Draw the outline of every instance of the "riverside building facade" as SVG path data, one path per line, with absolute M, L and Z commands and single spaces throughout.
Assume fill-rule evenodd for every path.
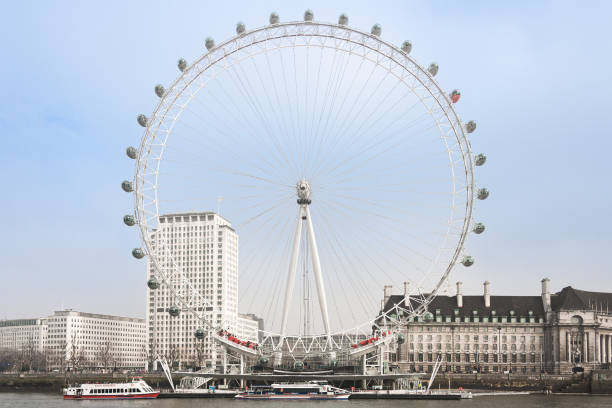
M 43 352 L 46 346 L 47 334 L 47 328 L 46 319 L 37 318 L 31 319 L 21 319 L 0 321 L 0 350 L 15 350 L 22 351 L 28 349 L 39 352 Z
M 61 310 L 46 318 L 24 319 L 0 321 L 0 350 L 34 351 L 43 355 L 46 360 L 45 368 L 52 370 L 74 369 L 79 370 L 120 369 L 144 369 L 146 359 L 146 327 L 144 319 L 87 313 L 70 310 Z
M 87 313 L 70 310 L 57 311 L 51 316 L 46 319 L 47 331 L 47 350 L 49 357 L 49 368 L 58 369 L 68 368 L 77 370 L 82 369 L 144 369 L 147 358 L 146 341 L 146 325 L 144 319 Z
M 457 282 L 456 296 L 437 296 L 428 306 L 428 313 L 423 318 L 409 319 L 402 331 L 405 340 L 391 356 L 392 363 L 407 371 L 414 372 L 430 372 L 438 358 L 442 361 L 441 370 L 448 372 L 465 373 L 570 373 L 577 367 L 587 370 L 608 366 L 612 361 L 612 309 L 607 308 L 612 302 L 612 293 L 590 292 L 575 289 L 569 286 L 556 293 L 550 293 L 550 279 L 541 280 L 541 296 L 491 296 L 489 282 L 484 282 L 482 296 L 463 296 L 462 282 Z M 405 301 L 404 295 L 392 295 L 392 286 L 385 286 L 383 302 L 385 310 L 389 310 L 395 305 Z
M 193 287 L 209 301 L 210 305 L 204 305 L 206 319 L 219 326 L 223 325 L 236 333 L 240 331 L 241 339 L 253 341 L 257 341 L 258 334 L 257 330 L 258 324 L 256 317 L 238 314 L 238 236 L 228 220 L 213 212 L 174 213 L 160 216 L 160 226 L 153 236 L 153 242 L 164 242 L 164 253 L 159 247 L 158 260 L 163 264 L 174 263 L 176 268 L 181 268 Z M 161 285 L 156 289 L 147 288 L 147 301 L 146 316 L 149 332 L 148 346 L 153 368 L 157 368 L 156 357 L 163 357 L 172 366 L 177 368 L 200 367 L 215 368 L 222 365 L 223 357 L 223 350 L 211 337 L 208 331 L 203 339 L 197 339 L 194 334 L 201 325 L 193 314 L 181 311 L 178 316 L 171 316 L 168 311 L 173 306 L 181 307 L 179 301 L 173 298 L 171 290 L 165 285 Z M 148 280 L 155 275 L 155 267 L 148 259 L 147 266 Z

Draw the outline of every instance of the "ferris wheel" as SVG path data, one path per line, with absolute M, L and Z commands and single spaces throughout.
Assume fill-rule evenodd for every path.
M 435 62 L 423 67 L 411 57 L 412 45 L 408 40 L 399 46 L 383 41 L 378 23 L 367 32 L 348 27 L 348 17 L 342 14 L 336 24 L 316 22 L 308 10 L 301 21 L 281 22 L 277 13 L 270 14 L 269 25 L 251 30 L 238 22 L 235 36 L 219 44 L 207 37 L 204 54 L 190 62 L 178 60 L 179 77 L 168 86 L 154 86 L 159 101 L 150 116 L 138 115 L 137 122 L 145 129 L 139 146 L 127 148 L 128 157 L 135 160 L 134 180 L 122 182 L 123 191 L 135 193 L 135 213 L 124 217 L 125 225 L 138 225 L 144 246 L 131 251 L 136 258 L 147 256 L 155 274 L 147 283 L 152 290 L 163 284 L 169 288 L 175 303 L 168 311 L 172 317 L 185 310 L 198 318 L 197 338 L 211 332 L 216 341 L 247 355 L 262 356 L 357 355 L 387 341 L 398 341 L 397 328 L 415 319 L 430 319 L 429 303 L 443 289 L 456 263 L 469 268 L 475 260 L 463 250 L 470 233 L 481 234 L 486 226 L 473 218 L 474 199 L 486 200 L 489 190 L 475 186 L 474 167 L 484 165 L 487 156 L 473 153 L 467 136 L 477 128 L 474 121 L 463 122 L 455 110 L 461 92 L 442 88 L 435 79 L 439 69 Z M 175 247 L 176 235 L 164 234 L 163 218 L 169 214 L 216 210 L 239 237 L 239 309 L 262 317 L 266 324 L 256 348 L 228 338 L 231 323 L 211 319 L 202 311 L 216 306 L 216 292 L 200 289 Z M 401 302 L 382 304 L 379 295 L 384 284 L 403 288 Z

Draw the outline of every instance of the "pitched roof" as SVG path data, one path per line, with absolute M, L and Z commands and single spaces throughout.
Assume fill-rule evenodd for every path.
M 463 295 L 463 308 L 457 308 L 457 296 L 436 296 L 429 305 L 428 310 L 433 313 L 439 308 L 441 316 L 454 316 L 454 309 L 459 309 L 460 316 L 471 315 L 477 310 L 477 314 L 483 316 L 489 316 L 493 309 L 497 316 L 510 316 L 510 311 L 514 311 L 514 316 L 528 316 L 530 311 L 536 316 L 544 316 L 544 311 L 541 298 L 540 296 L 490 296 L 491 304 L 489 308 L 485 307 L 484 300 L 484 296 L 480 295 L 476 296 L 469 296 Z M 403 301 L 403 295 L 392 295 L 385 306 L 385 310 L 388 310 L 397 304 Z
M 594 309 L 603 310 L 608 310 L 608 306 L 612 311 L 612 293 L 586 291 L 575 289 L 570 286 L 564 288 L 559 292 L 551 295 L 551 303 L 552 309 L 556 311 L 561 310 L 590 310 Z
M 497 316 L 510 316 L 510 311 L 514 311 L 514 316 L 528 316 L 530 310 L 536 316 L 544 316 L 544 309 L 541 296 L 490 296 L 490 308 L 485 308 L 483 295 L 463 295 L 463 308 L 457 308 L 457 296 L 436 296 L 429 305 L 428 310 L 433 313 L 439 308 L 441 316 L 454 316 L 454 309 L 460 309 L 459 316 L 472 315 L 475 310 L 479 316 L 489 316 L 491 311 L 495 310 Z M 556 293 L 551 295 L 551 306 L 553 311 L 566 310 L 612 310 L 612 293 L 584 291 L 569 286 Z M 385 312 L 404 300 L 403 295 L 392 295 L 384 306 Z

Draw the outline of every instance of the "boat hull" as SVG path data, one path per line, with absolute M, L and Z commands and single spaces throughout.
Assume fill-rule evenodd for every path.
M 121 399 L 129 400 L 134 399 L 154 399 L 159 396 L 159 392 L 154 393 L 150 393 L 123 395 L 64 395 L 64 400 L 73 400 L 96 399 L 101 399 L 105 400 L 114 399 L 112 400 Z
M 341 394 L 327 395 L 323 394 L 319 395 L 315 394 L 264 394 L 260 395 L 250 394 L 239 394 L 235 396 L 235 399 L 246 400 L 348 400 L 351 394 Z

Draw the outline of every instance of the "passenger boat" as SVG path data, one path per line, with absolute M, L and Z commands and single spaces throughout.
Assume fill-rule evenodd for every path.
M 134 378 L 131 382 L 121 383 L 93 384 L 87 384 L 73 385 L 63 390 L 64 399 L 153 399 L 157 398 L 159 394 L 159 390 L 155 390 L 151 387 L 143 380 L 139 378 Z
M 331 386 L 325 381 L 311 381 L 302 383 L 285 383 L 262 386 L 252 386 L 242 393 L 237 394 L 234 398 L 245 400 L 347 400 L 350 395 L 349 391 Z

